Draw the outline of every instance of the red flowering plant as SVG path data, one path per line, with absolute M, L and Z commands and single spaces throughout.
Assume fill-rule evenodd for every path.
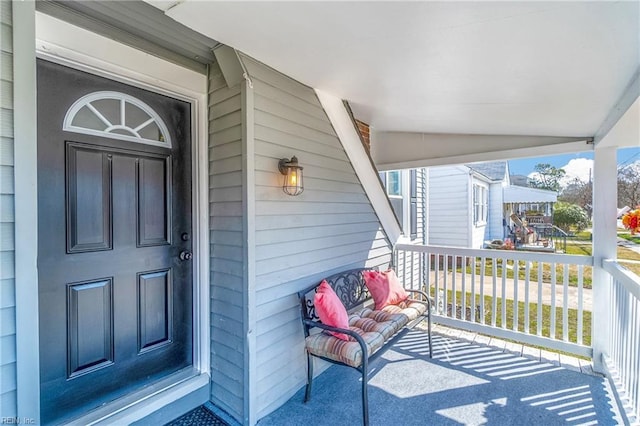
M 632 210 L 626 213 L 622 217 L 622 223 L 625 228 L 630 230 L 632 235 L 640 232 L 640 206 L 637 206 L 635 210 Z

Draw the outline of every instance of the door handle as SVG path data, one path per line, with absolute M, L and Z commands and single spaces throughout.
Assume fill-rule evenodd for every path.
M 192 254 L 190 251 L 182 250 L 179 255 L 179 259 L 184 261 L 189 260 L 191 260 L 193 255 Z

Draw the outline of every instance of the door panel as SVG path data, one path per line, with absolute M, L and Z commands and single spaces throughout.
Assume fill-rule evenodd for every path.
M 67 375 L 71 378 L 112 364 L 114 359 L 113 334 L 113 294 L 112 289 L 113 280 L 110 278 L 97 281 L 67 285 L 68 294 L 67 313 L 68 352 L 67 357 L 68 370 Z
M 85 150 L 73 145 L 68 145 L 66 158 L 67 178 L 67 245 L 69 253 L 75 253 L 100 250 L 107 250 L 112 248 L 111 207 L 111 162 L 107 155 L 98 151 Z
M 163 270 L 138 274 L 139 328 L 138 334 L 140 339 L 139 348 L 140 353 L 155 349 L 160 346 L 171 342 L 172 336 L 172 322 L 171 317 L 172 313 L 171 280 L 171 270 Z
M 190 241 L 181 240 L 182 233 L 191 233 L 190 105 L 181 101 L 62 66 L 38 60 L 38 158 L 39 248 L 38 253 L 41 380 L 41 410 L 44 423 L 61 423 L 192 364 L 192 265 L 190 260 L 180 260 L 179 252 L 191 250 Z M 157 146 L 100 136 L 62 131 L 65 114 L 76 100 L 88 94 L 101 91 L 123 93 L 134 97 L 154 110 L 165 123 L 172 141 L 172 147 Z M 122 120 L 140 121 L 139 111 L 122 102 Z M 91 108 L 109 107 L 111 100 L 93 100 Z M 120 115 L 107 109 L 105 119 L 116 124 Z
M 138 194 L 138 247 L 170 244 L 169 237 L 169 221 L 167 205 L 168 201 L 168 171 L 169 167 L 168 160 L 149 158 L 141 158 L 138 164 L 138 178 L 137 182 Z

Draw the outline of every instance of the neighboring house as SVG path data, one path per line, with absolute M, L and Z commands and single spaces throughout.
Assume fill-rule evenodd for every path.
M 557 200 L 557 193 L 550 191 L 511 185 L 507 161 L 500 161 L 452 166 L 432 167 L 427 169 L 428 176 L 427 195 L 428 239 L 427 244 L 473 248 L 483 248 L 486 241 L 508 238 L 514 225 L 510 218 L 512 213 L 520 214 L 538 212 L 545 217 L 550 217 L 553 203 Z
M 380 178 L 383 184 L 397 218 L 402 228 L 403 236 L 413 242 L 425 243 L 426 227 L 426 168 L 418 168 L 420 169 L 399 170 L 380 172 Z

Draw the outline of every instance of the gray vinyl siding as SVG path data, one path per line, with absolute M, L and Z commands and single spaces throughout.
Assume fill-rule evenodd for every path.
M 4 418 L 17 416 L 16 389 L 16 344 L 14 252 L 14 158 L 13 149 L 14 145 L 13 132 L 13 84 L 12 5 L 10 1 L 0 1 L 0 38 L 1 42 L 0 51 L 0 123 L 0 416 Z
M 228 88 L 217 64 L 211 64 L 209 75 L 209 179 L 211 292 L 211 401 L 239 420 L 243 418 L 244 370 L 244 350 L 245 344 L 243 314 L 244 309 L 243 280 L 243 253 L 245 242 L 243 236 L 242 174 L 242 123 L 240 86 Z
M 256 362 L 256 417 L 261 418 L 285 402 L 305 383 L 306 369 L 303 335 L 296 292 L 335 272 L 356 267 L 370 266 L 387 267 L 391 258 L 391 248 L 368 198 L 334 130 L 313 90 L 247 57 L 243 57 L 254 89 L 255 187 L 255 216 Z M 296 197 L 287 196 L 281 189 L 282 177 L 277 170 L 278 159 L 296 155 L 304 169 L 304 193 Z
M 469 247 L 469 217 L 472 213 L 469 203 L 469 185 L 470 179 L 467 167 L 460 166 L 429 167 L 428 207 L 429 211 L 428 218 L 429 222 L 428 227 L 429 231 L 428 240 L 429 245 L 437 245 L 461 247 Z

